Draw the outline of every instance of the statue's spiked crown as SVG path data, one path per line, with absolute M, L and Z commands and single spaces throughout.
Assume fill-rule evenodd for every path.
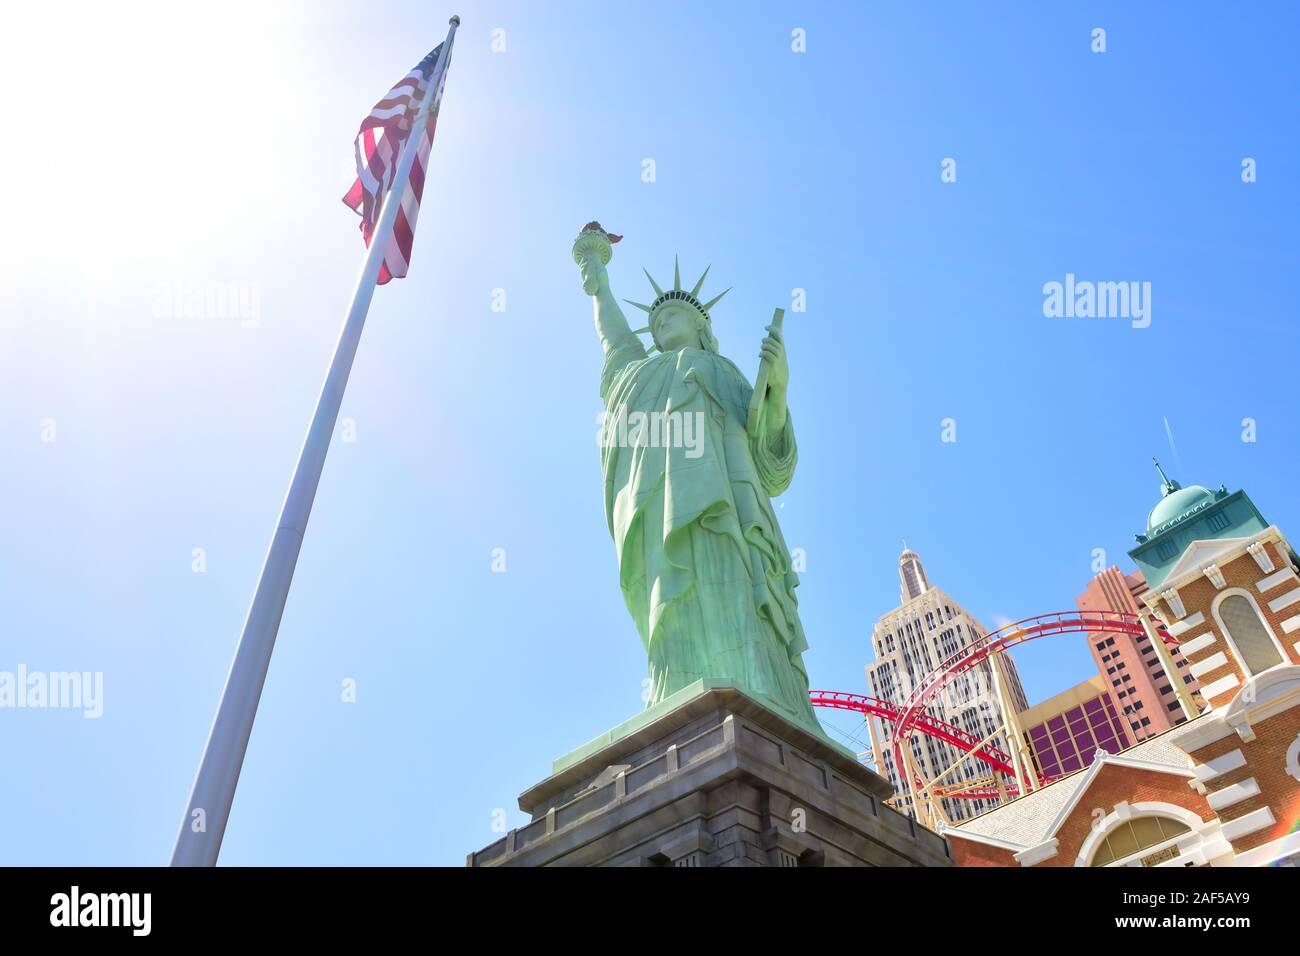
M 631 305 L 649 314 L 652 320 L 656 312 L 665 305 L 671 302 L 678 302 L 686 304 L 696 310 L 711 327 L 711 318 L 709 310 L 731 290 L 726 290 L 706 302 L 702 302 L 699 297 L 701 289 L 711 267 L 708 266 L 690 291 L 683 290 L 681 281 L 679 262 L 675 256 L 673 288 L 664 291 L 648 271 L 643 269 L 657 297 L 649 305 L 625 299 Z

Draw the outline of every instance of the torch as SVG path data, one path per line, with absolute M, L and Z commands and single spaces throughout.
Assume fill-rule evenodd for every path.
M 621 240 L 622 236 L 608 233 L 598 222 L 592 221 L 583 227 L 573 245 L 572 251 L 573 259 L 580 268 L 584 292 L 593 296 L 597 294 L 599 289 L 599 273 L 597 262 L 602 268 L 612 260 L 612 244 Z

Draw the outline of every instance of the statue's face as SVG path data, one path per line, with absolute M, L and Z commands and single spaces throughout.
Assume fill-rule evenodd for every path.
M 698 347 L 700 343 L 696 319 L 692 311 L 681 306 L 671 304 L 663 307 L 655 316 L 652 332 L 656 343 L 662 352 L 676 351 L 686 347 Z

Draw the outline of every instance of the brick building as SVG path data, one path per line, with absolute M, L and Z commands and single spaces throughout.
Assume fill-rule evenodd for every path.
M 1114 755 L 1098 750 L 1087 768 L 945 832 L 958 866 L 1300 865 L 1300 575 L 1300 560 L 1278 529 L 1267 522 L 1244 492 L 1188 487 L 1165 478 L 1160 501 L 1131 555 L 1148 585 L 1141 602 L 1177 636 L 1190 675 L 1201 682 L 1198 700 L 1206 708 L 1195 718 Z

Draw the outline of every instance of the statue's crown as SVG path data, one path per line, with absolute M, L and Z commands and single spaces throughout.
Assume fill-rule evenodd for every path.
M 652 316 L 664 305 L 669 302 L 682 302 L 694 307 L 711 326 L 711 317 L 708 310 L 729 292 L 729 288 L 706 302 L 702 302 L 699 298 L 700 291 L 711 266 L 707 268 L 689 292 L 682 288 L 679 263 L 675 256 L 673 288 L 665 291 L 647 271 L 643 269 L 656 295 L 652 303 L 648 305 L 630 300 L 624 300 Z

